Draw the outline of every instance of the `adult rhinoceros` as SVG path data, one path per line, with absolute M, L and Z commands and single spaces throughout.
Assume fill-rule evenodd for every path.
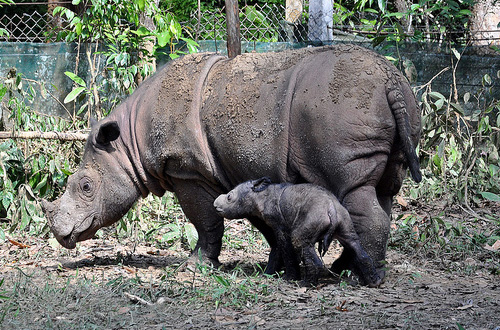
M 168 64 L 147 80 L 124 102 L 106 118 L 93 125 L 86 144 L 82 162 L 77 172 L 70 177 L 65 193 L 57 202 L 44 202 L 51 229 L 57 239 L 64 247 L 73 248 L 77 242 L 91 238 L 99 228 L 111 225 L 122 217 L 138 198 L 152 193 L 161 196 L 168 190 L 175 192 L 185 214 L 198 230 L 199 238 L 195 252 L 199 249 L 205 258 L 217 265 L 224 228 L 223 221 L 213 207 L 214 199 L 244 181 L 265 176 L 276 182 L 311 183 L 321 185 L 334 193 L 349 212 L 365 249 L 374 261 L 384 260 L 389 232 L 392 197 L 399 191 L 408 166 L 415 181 L 422 180 L 415 148 L 420 134 L 420 113 L 408 82 L 396 68 L 383 57 L 369 50 L 353 45 L 332 46 L 262 54 L 245 54 L 232 59 L 212 54 L 187 55 Z M 266 272 L 272 273 L 281 265 L 272 231 L 257 219 L 250 219 L 265 236 L 272 248 Z M 345 253 L 334 264 L 334 270 L 348 268 L 352 258 Z

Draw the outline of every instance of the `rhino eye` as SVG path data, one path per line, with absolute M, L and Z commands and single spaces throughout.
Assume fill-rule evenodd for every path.
M 88 178 L 85 177 L 80 180 L 80 186 L 81 190 L 85 193 L 90 193 L 92 190 L 92 181 Z

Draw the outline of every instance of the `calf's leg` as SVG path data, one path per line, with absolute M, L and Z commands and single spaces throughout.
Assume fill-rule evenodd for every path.
M 307 244 L 302 247 L 302 259 L 305 266 L 305 275 L 303 280 L 301 284 L 303 286 L 307 286 L 316 285 L 318 281 L 319 275 L 323 267 L 323 263 L 316 253 L 314 244 Z

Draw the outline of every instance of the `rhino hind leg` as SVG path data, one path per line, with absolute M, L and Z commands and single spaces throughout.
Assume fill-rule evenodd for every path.
M 375 188 L 371 186 L 363 186 L 348 193 L 343 200 L 343 204 L 348 211 L 360 240 L 362 246 L 369 256 L 374 262 L 379 276 L 383 279 L 385 272 L 383 268 L 390 228 L 390 220 L 389 216 L 380 204 Z M 332 265 L 331 270 L 336 273 L 340 273 L 344 270 L 348 269 L 356 272 L 356 253 L 351 249 L 344 249 L 343 253 Z

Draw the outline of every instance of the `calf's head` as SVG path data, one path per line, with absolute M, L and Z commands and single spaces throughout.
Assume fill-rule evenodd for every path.
M 228 193 L 218 196 L 214 202 L 214 206 L 218 214 L 228 219 L 237 219 L 256 215 L 258 202 L 262 199 L 267 197 L 263 194 L 258 194 L 267 189 L 271 182 L 269 178 L 264 177 L 257 180 L 251 180 L 240 184 Z
M 140 191 L 131 178 L 130 162 L 124 150 L 123 143 L 120 137 L 120 129 L 116 121 L 105 120 L 101 122 L 93 124 L 91 132 L 88 137 L 82 161 L 77 171 L 69 177 L 66 190 L 62 197 L 54 202 L 42 201 L 42 205 L 49 223 L 51 230 L 60 244 L 67 248 L 71 249 L 75 247 L 77 242 L 91 238 L 99 228 L 110 225 L 120 219 L 140 196 Z

